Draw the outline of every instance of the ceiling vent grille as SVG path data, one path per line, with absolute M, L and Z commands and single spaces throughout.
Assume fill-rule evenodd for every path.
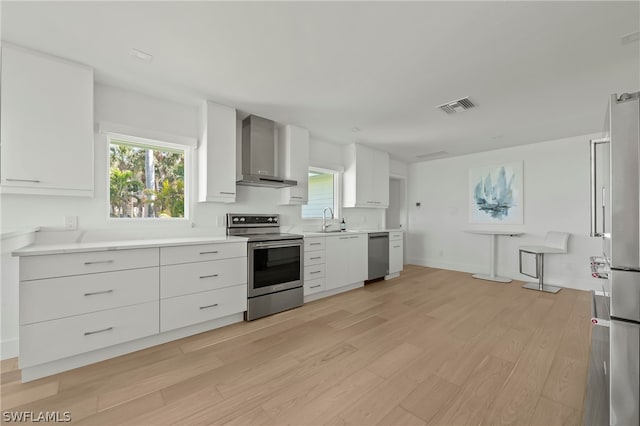
M 441 150 L 443 151 L 439 151 L 433 152 L 420 154 L 416 155 L 417 158 L 422 159 L 431 159 L 441 157 L 447 155 L 448 153 L 447 151 Z
M 448 114 L 454 114 L 458 112 L 464 111 L 475 107 L 475 104 L 467 97 L 460 99 L 443 104 L 436 107 Z

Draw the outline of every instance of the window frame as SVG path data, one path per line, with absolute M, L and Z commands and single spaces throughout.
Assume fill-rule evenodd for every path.
M 106 188 L 107 221 L 115 223 L 138 222 L 156 222 L 165 224 L 170 223 L 187 222 L 191 221 L 191 205 L 192 199 L 191 182 L 193 150 L 192 146 L 135 136 L 128 134 L 109 132 L 105 132 L 107 141 L 106 146 L 106 162 L 107 168 L 105 189 Z M 110 178 L 111 162 L 110 147 L 113 140 L 131 142 L 132 146 L 141 148 L 161 150 L 165 149 L 170 150 L 178 150 L 184 152 L 184 217 L 123 217 L 119 218 L 115 217 L 111 217 L 110 212 L 111 201 L 110 196 Z M 122 144 L 115 143 L 117 146 Z
M 334 175 L 334 180 L 333 184 L 334 188 L 334 204 L 333 209 L 334 215 L 334 220 L 337 220 L 342 217 L 342 185 L 343 173 L 344 171 L 342 167 L 332 166 L 321 166 L 309 165 L 308 169 L 308 173 L 311 172 L 330 173 Z M 312 217 L 305 217 L 303 213 L 303 206 L 301 209 L 301 219 L 308 221 L 322 221 L 322 216 Z M 307 200 L 309 199 L 310 193 L 309 187 L 307 190 Z

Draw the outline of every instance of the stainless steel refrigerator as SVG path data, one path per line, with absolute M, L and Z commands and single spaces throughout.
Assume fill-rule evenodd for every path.
M 610 425 L 640 425 L 640 92 L 636 93 L 611 96 L 605 126 L 606 138 L 599 140 L 591 141 L 592 165 L 592 214 L 591 218 L 592 234 L 603 238 L 603 255 L 610 267 L 609 278 L 610 308 L 610 369 L 609 373 Z

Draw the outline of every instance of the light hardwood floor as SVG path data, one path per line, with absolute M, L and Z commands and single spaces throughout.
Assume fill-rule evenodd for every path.
M 526 425 L 581 425 L 590 340 L 590 293 L 565 289 L 555 295 L 520 289 L 521 282 L 502 284 L 472 279 L 470 274 L 407 265 L 400 278 L 372 283 L 360 289 L 304 305 L 300 308 L 252 322 L 237 324 L 21 385 L 15 359 L 2 362 L 2 411 L 70 411 L 73 424 L 107 425 L 136 424 L 213 424 L 262 425 L 290 424 L 421 425 L 507 424 Z

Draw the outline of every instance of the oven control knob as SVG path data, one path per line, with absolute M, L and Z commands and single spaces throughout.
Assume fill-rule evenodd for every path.
M 239 218 L 235 217 L 233 218 L 233 222 L 238 222 L 239 220 Z
M 241 217 L 240 220 L 240 222 L 245 222 L 245 218 L 243 217 Z
M 273 220 L 272 216 L 271 218 L 270 216 L 267 220 L 268 222 L 272 222 Z
M 278 222 L 278 218 L 276 217 L 274 217 L 273 220 L 273 222 Z

